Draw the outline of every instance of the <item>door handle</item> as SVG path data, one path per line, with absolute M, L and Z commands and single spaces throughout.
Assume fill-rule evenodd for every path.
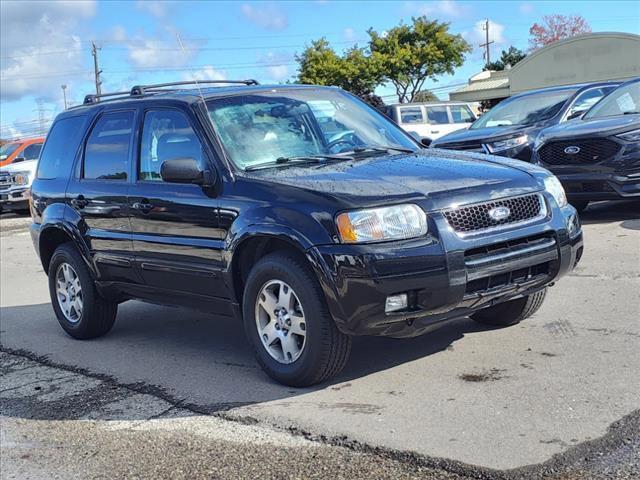
M 77 208 L 81 209 L 85 207 L 89 204 L 89 201 L 82 195 L 78 195 L 78 196 L 70 201 L 71 205 Z
M 146 213 L 154 208 L 153 204 L 150 203 L 146 200 L 144 200 L 140 202 L 135 202 L 131 205 L 134 209 L 142 211 Z

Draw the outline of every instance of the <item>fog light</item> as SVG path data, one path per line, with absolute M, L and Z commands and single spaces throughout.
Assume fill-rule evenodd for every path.
M 569 236 L 572 237 L 577 233 L 578 233 L 580 229 L 580 225 L 579 216 L 576 214 L 571 214 L 567 219 L 567 228 Z
M 388 313 L 407 309 L 408 305 L 408 298 L 406 293 L 390 296 L 386 298 L 385 307 L 385 313 Z

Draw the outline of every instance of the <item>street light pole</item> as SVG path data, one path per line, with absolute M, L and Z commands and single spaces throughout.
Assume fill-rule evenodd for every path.
M 64 106 L 65 111 L 68 107 L 67 108 L 66 90 L 67 86 L 68 85 L 64 84 L 62 85 L 61 86 L 63 92 Z

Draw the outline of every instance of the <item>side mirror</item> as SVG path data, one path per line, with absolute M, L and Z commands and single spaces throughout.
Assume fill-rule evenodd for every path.
M 16 157 L 13 162 L 14 163 L 23 162 L 27 159 L 24 157 Z
M 210 170 L 202 170 L 197 160 L 193 158 L 175 158 L 163 162 L 161 166 L 161 176 L 163 181 L 171 183 L 187 183 L 205 186 L 213 185 L 215 182 L 215 174 Z

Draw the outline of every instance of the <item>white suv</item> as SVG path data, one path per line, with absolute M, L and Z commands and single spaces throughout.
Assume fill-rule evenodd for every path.
M 405 130 L 419 140 L 425 139 L 431 141 L 454 131 L 468 128 L 477 119 L 467 102 L 430 102 L 426 103 L 395 104 L 385 107 L 385 114 L 393 120 Z

